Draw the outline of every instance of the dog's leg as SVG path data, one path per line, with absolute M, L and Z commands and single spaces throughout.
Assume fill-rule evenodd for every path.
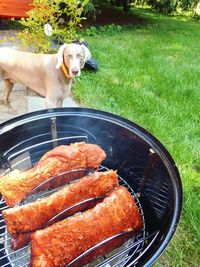
M 63 99 L 54 100 L 50 100 L 47 98 L 46 97 L 45 104 L 47 109 L 50 108 L 61 108 L 63 103 Z
M 8 79 L 4 80 L 3 79 L 2 85 L 3 83 L 3 98 L 4 104 L 8 107 L 9 111 L 13 114 L 16 114 L 16 112 L 12 107 L 9 100 L 9 97 L 14 85 L 15 84 Z
M 61 98 L 57 100 L 56 105 L 57 108 L 61 108 L 63 104 L 63 99 Z
M 55 100 L 52 100 L 48 98 L 47 99 L 46 97 L 45 102 L 46 109 L 56 108 L 57 106 L 57 104 Z

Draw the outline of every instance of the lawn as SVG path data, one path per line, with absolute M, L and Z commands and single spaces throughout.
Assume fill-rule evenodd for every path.
M 84 106 L 114 113 L 132 120 L 148 130 L 162 142 L 176 162 L 182 178 L 184 195 L 184 202 L 182 215 L 179 227 L 168 248 L 155 266 L 167 266 L 195 267 L 200 266 L 200 189 L 200 27 L 199 23 L 183 17 L 164 16 L 147 10 L 132 9 L 132 15 L 142 18 L 137 25 L 105 28 L 100 30 L 93 29 L 82 34 L 88 42 L 94 58 L 98 60 L 100 67 L 99 72 L 84 71 L 83 75 L 76 81 L 74 92 L 76 98 Z

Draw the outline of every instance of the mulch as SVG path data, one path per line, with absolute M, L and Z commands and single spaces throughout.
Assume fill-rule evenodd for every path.
M 84 29 L 85 28 L 92 26 L 103 26 L 112 24 L 121 25 L 137 25 L 142 23 L 144 19 L 132 13 L 127 13 L 122 10 L 123 9 L 113 7 L 111 6 L 112 7 L 102 8 L 97 10 L 95 18 L 91 15 L 87 19 L 82 21 L 82 25 Z M 11 25 L 10 26 L 9 20 L 4 19 L 0 19 L 0 30 L 9 30 Z
M 112 7 L 104 9 L 98 10 L 97 10 L 96 14 L 96 18 L 90 17 L 86 20 L 82 22 L 84 28 L 85 27 L 92 26 L 96 25 L 103 26 L 111 24 L 122 25 L 137 25 L 142 23 L 143 21 L 143 19 L 141 17 L 137 16 L 132 13 L 127 13 L 123 11 L 121 10 L 123 9 L 117 9 L 113 7 Z

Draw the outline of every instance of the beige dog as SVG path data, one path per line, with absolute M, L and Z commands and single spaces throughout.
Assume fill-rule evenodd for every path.
M 18 82 L 30 88 L 46 98 L 45 100 L 46 108 L 62 107 L 63 100 L 70 92 L 73 78 L 80 75 L 86 61 L 90 59 L 91 55 L 89 49 L 83 45 L 75 44 L 65 44 L 61 46 L 56 54 L 38 54 L 18 51 L 7 48 L 0 48 L 0 77 L 3 81 L 3 101 L 13 113 L 14 112 L 9 101 L 9 96 L 13 88 L 14 83 Z

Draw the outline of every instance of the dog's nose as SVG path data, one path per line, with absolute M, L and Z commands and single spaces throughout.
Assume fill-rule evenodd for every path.
M 77 68 L 73 68 L 72 70 L 72 74 L 75 75 L 77 75 L 79 71 Z

